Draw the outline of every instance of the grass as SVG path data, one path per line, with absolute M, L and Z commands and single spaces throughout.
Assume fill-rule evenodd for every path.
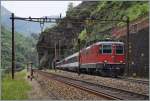
M 11 79 L 11 75 L 9 74 L 5 74 L 5 75 L 2 79 L 2 100 L 17 100 L 15 99 L 19 100 L 28 99 L 28 95 L 27 94 L 30 89 L 31 91 L 31 87 L 25 79 L 26 73 L 25 71 L 20 71 L 22 72 L 17 72 L 15 75 L 15 79 L 13 80 Z

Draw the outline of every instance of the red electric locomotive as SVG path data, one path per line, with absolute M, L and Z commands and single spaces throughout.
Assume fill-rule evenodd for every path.
M 79 52 L 76 53 L 68 57 L 67 57 L 59 62 L 56 63 L 56 68 L 70 70 L 75 71 L 79 68 L 78 67 L 80 63 L 80 70 L 82 72 L 87 72 L 92 74 L 93 73 L 98 73 L 104 76 L 115 76 L 122 75 L 124 71 L 125 63 L 125 59 L 124 44 L 123 42 L 105 41 L 101 41 L 103 42 L 98 42 L 91 45 L 86 48 L 82 49 L 80 52 L 80 59 L 79 58 Z M 80 61 L 79 63 L 79 59 Z

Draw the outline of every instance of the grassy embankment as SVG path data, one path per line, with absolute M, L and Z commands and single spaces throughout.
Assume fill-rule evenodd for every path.
M 11 79 L 11 75 L 9 74 L 5 74 L 5 75 L 2 79 L 2 100 L 17 100 L 15 99 L 19 100 L 24 99 L 28 99 L 28 95 L 27 94 L 29 90 L 30 92 L 31 88 L 31 87 L 25 79 L 26 73 L 25 71 L 20 71 L 22 72 L 17 72 L 15 75 L 15 79 L 13 80 Z

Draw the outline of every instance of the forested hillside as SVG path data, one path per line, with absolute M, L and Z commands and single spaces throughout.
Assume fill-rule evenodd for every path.
M 15 35 L 15 45 L 16 61 L 16 67 L 20 67 L 23 68 L 25 67 L 27 62 L 31 61 L 34 62 L 35 66 L 37 63 L 37 56 L 35 46 L 37 39 L 36 39 L 32 37 L 26 37 L 22 35 L 21 34 L 16 32 Z M 12 47 L 11 45 L 12 41 L 11 40 L 11 31 L 10 31 L 2 26 L 1 27 L 1 67 L 7 69 L 11 67 L 11 55 L 12 57 L 11 52 Z
M 93 2 L 93 4 L 89 2 L 83 2 L 82 4 L 75 8 L 69 11 L 67 14 L 68 17 L 86 18 L 95 18 L 103 20 L 112 20 L 110 19 L 117 20 L 126 19 L 128 16 L 131 23 L 133 21 L 140 17 L 146 17 L 148 18 L 149 9 L 149 5 L 148 1 L 134 1 L 130 2 L 124 1 L 100 1 L 98 2 Z M 101 40 L 107 37 L 110 37 L 111 35 L 111 31 L 113 27 L 118 27 L 125 25 L 125 23 L 117 21 L 100 21 L 98 20 L 92 23 L 88 23 L 86 26 L 88 27 L 86 28 L 84 28 L 79 35 L 79 38 L 83 41 L 88 42 L 96 40 Z

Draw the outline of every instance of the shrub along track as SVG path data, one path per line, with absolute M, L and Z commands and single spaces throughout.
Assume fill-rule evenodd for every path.
M 117 99 L 122 100 L 126 99 L 135 100 L 139 99 L 137 100 L 149 99 L 149 96 L 135 93 L 133 92 L 123 90 L 110 87 L 109 87 L 102 85 L 92 83 L 80 80 L 78 80 L 71 78 L 58 75 L 51 73 L 46 72 L 38 70 L 34 70 L 34 73 L 39 73 L 37 74 L 45 76 L 47 79 L 51 79 L 67 84 L 73 86 L 80 89 L 94 94 L 110 100 L 115 100 Z

